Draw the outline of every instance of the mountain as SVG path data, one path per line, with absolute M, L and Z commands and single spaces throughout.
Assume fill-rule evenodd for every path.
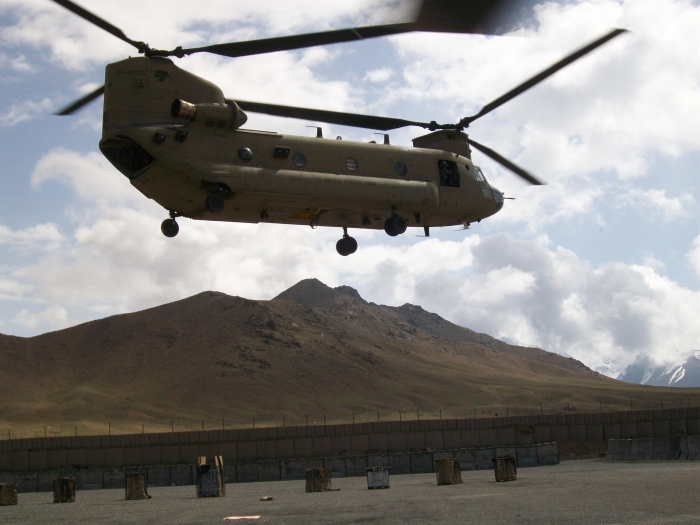
M 436 417 L 441 409 L 445 417 L 463 417 L 478 408 L 481 414 L 505 413 L 506 409 L 549 410 L 599 410 L 599 401 L 609 408 L 629 406 L 629 400 L 658 400 L 658 389 L 625 383 L 596 374 L 578 361 L 534 348 L 518 347 L 455 325 L 415 305 L 390 307 L 368 303 L 352 287 L 331 288 L 316 280 L 304 280 L 270 301 L 256 301 L 215 292 L 204 292 L 185 299 L 138 312 L 113 316 L 30 338 L 0 335 L 0 428 L 23 428 L 42 433 L 83 431 L 106 432 L 109 421 L 113 430 L 169 429 L 173 418 L 178 429 L 215 425 L 258 422 L 300 424 L 308 413 L 311 421 L 350 421 L 353 412 L 359 417 L 397 417 L 399 410 L 422 411 Z
M 657 365 L 647 358 L 639 355 L 636 360 L 623 371 L 617 378 L 622 381 L 645 385 L 680 387 L 700 387 L 700 351 L 694 351 L 681 362 L 671 365 Z

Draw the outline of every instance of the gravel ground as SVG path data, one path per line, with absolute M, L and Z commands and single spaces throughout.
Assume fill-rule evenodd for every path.
M 132 523 L 137 524 L 220 524 L 228 516 L 261 515 L 258 520 L 238 521 L 230 523 L 338 524 L 371 522 L 393 524 L 453 523 L 468 524 L 514 523 L 577 524 L 667 524 L 700 523 L 700 462 L 665 462 L 615 463 L 597 459 L 565 462 L 555 466 L 519 469 L 517 482 L 496 483 L 491 471 L 463 472 L 463 485 L 437 486 L 434 474 L 391 476 L 391 489 L 368 491 L 364 477 L 333 479 L 334 492 L 306 494 L 304 481 L 228 484 L 226 498 L 196 499 L 193 486 L 148 489 L 153 499 L 142 501 L 125 501 L 123 490 L 79 491 L 73 504 L 53 504 L 51 493 L 19 494 L 19 506 L 0 507 L 0 524 L 67 524 L 88 523 L 92 525 Z M 274 501 L 259 502 L 264 495 L 273 495 Z

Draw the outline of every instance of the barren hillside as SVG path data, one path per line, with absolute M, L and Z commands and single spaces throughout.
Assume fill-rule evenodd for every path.
M 48 427 L 59 433 L 78 424 L 83 428 L 98 429 L 111 422 L 117 427 L 170 425 L 171 418 L 191 427 L 204 418 L 206 425 L 247 421 L 299 423 L 306 413 L 316 422 L 326 413 L 329 420 L 349 420 L 353 411 L 359 415 L 380 412 L 380 417 L 397 418 L 398 409 L 436 416 L 441 408 L 445 416 L 471 414 L 475 407 L 490 413 L 544 404 L 545 410 L 570 405 L 576 410 L 595 409 L 601 401 L 608 408 L 629 406 L 630 400 L 654 402 L 661 397 L 684 399 L 695 392 L 630 385 L 594 373 L 579 362 L 537 349 L 513 346 L 457 326 L 416 306 L 386 307 L 366 302 L 350 287 L 332 289 L 315 280 L 302 281 L 271 301 L 255 301 L 207 291 L 186 299 L 136 313 L 114 316 L 31 338 L 0 336 L 0 427 Z

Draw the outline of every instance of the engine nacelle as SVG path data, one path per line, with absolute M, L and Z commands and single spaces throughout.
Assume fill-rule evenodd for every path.
M 212 127 L 232 129 L 237 129 L 247 121 L 247 116 L 236 103 L 231 101 L 227 104 L 209 103 L 193 104 L 180 99 L 176 99 L 171 106 L 171 114 L 173 118 L 178 118 L 191 121 L 195 121 L 202 124 L 207 127 Z

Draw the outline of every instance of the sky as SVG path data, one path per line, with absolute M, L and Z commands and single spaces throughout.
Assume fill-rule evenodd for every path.
M 73 117 L 57 117 L 51 113 L 103 83 L 105 64 L 136 54 L 133 48 L 47 0 L 0 0 L 0 333 L 29 337 L 115 314 L 148 308 L 210 290 L 256 299 L 270 299 L 302 279 L 317 278 L 330 286 L 349 285 L 367 300 L 388 305 L 417 304 L 463 326 L 509 341 L 569 355 L 613 378 L 639 355 L 660 364 L 675 363 L 700 346 L 700 53 L 700 3 L 696 0 L 600 0 L 539 3 L 521 27 L 502 37 L 420 33 L 236 59 L 200 54 L 177 60 L 176 65 L 217 83 L 230 98 L 397 117 L 411 120 L 455 122 L 561 58 L 618 26 L 631 30 L 470 126 L 469 134 L 548 182 L 546 186 L 530 186 L 476 151 L 472 157 L 491 183 L 511 198 L 500 213 L 464 231 L 457 228 L 432 229 L 430 238 L 417 237 L 417 229 L 392 239 L 383 232 L 352 231 L 360 246 L 355 255 L 340 257 L 334 247 L 342 232 L 333 228 L 180 221 L 180 235 L 168 240 L 159 231 L 167 212 L 141 195 L 100 153 L 101 98 Z M 80 4 L 122 29 L 129 37 L 167 49 L 400 21 L 411 11 L 404 0 L 293 0 L 258 2 L 227 0 L 112 1 L 80 0 Z M 250 114 L 246 127 L 309 136 L 311 122 Z M 372 131 L 322 124 L 325 136 L 365 142 L 376 139 Z M 391 143 L 408 146 L 424 129 L 407 128 L 390 132 Z

